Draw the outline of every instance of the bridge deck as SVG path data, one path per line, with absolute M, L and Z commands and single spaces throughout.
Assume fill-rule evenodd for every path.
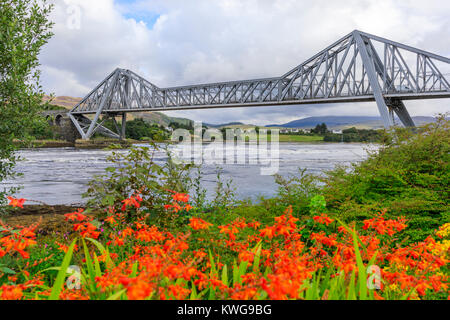
M 322 98 L 295 100 L 273 101 L 264 102 L 216 104 L 204 105 L 187 105 L 158 107 L 144 106 L 137 109 L 117 108 L 116 109 L 112 108 L 108 110 L 108 113 L 116 113 L 120 114 L 124 112 L 130 113 L 137 112 L 175 111 L 180 110 L 194 110 L 203 109 L 226 108 L 259 107 L 267 107 L 293 105 L 316 104 L 342 103 L 355 102 L 374 102 L 375 100 L 374 95 L 367 95 L 363 96 L 345 97 Z M 437 92 L 421 94 L 414 93 L 406 94 L 401 94 L 395 93 L 382 95 L 386 98 L 405 100 L 413 100 L 436 99 L 450 98 L 450 92 L 445 91 L 443 92 Z M 97 110 L 78 111 L 70 112 L 75 115 L 78 114 L 95 114 Z

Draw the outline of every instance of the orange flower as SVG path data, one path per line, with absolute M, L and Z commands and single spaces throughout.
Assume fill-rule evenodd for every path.
M 12 285 L 11 286 L 7 285 L 4 285 L 0 287 L 0 296 L 1 300 L 20 300 L 23 296 L 23 290 L 20 286 L 16 286 Z
M 319 216 L 315 216 L 314 215 L 313 220 L 321 224 L 323 224 L 327 225 L 327 226 L 333 222 L 334 222 L 334 219 L 329 218 L 326 214 L 322 214 Z
M 20 198 L 22 199 L 17 199 L 9 196 L 6 198 L 10 201 L 9 204 L 10 206 L 15 207 L 19 207 L 23 209 L 23 204 L 25 203 L 26 199 Z
M 86 216 L 82 214 L 85 211 L 82 209 L 78 209 L 78 211 L 72 213 L 64 214 L 66 221 L 75 221 L 75 220 L 80 222 L 86 220 L 87 218 Z
M 272 239 L 274 236 L 275 235 L 275 231 L 273 227 L 267 227 L 263 229 L 262 229 L 260 233 L 260 236 L 263 237 L 269 237 L 267 238 Z
M 172 197 L 174 201 L 179 202 L 187 203 L 189 200 L 189 195 L 180 193 L 175 193 Z
M 190 219 L 190 227 L 195 230 L 200 230 L 209 229 L 210 226 L 212 226 L 212 224 L 205 221 L 199 218 L 195 218 L 195 217 Z
M 67 253 L 69 247 L 67 245 L 61 244 L 60 243 L 55 241 L 55 244 L 59 245 L 58 246 L 58 250 L 60 250 L 62 252 Z M 75 244 L 74 249 L 74 251 L 78 251 L 78 245 Z
M 129 198 L 122 201 L 123 205 L 121 210 L 124 211 L 126 211 L 126 209 L 128 206 L 133 207 L 133 206 L 136 208 L 140 208 L 140 203 L 142 200 L 142 199 L 139 195 L 137 196 L 132 196 Z
M 0 220 L 0 224 L 3 229 L 0 233 L 3 237 L 0 237 L 0 258 L 8 254 L 12 255 L 16 252 L 20 254 L 22 258 L 27 259 L 29 258 L 29 254 L 25 250 L 29 247 L 36 245 L 36 240 L 35 231 L 39 224 L 39 222 L 29 227 L 23 227 L 21 226 L 16 230 L 4 224 Z
M 380 213 L 373 218 L 368 220 L 364 220 L 364 225 L 362 229 L 367 230 L 371 228 L 375 230 L 378 234 L 382 235 L 387 234 L 390 236 L 394 235 L 394 234 L 403 230 L 407 227 L 406 223 L 406 219 L 402 218 L 398 218 L 395 220 L 386 220 L 384 217 L 385 211 Z
M 168 288 L 168 290 L 173 296 L 176 300 L 182 300 L 186 298 L 189 294 L 191 291 L 191 290 L 184 288 L 179 285 L 169 285 Z

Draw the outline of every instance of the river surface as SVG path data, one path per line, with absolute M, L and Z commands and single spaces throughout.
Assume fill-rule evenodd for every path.
M 20 150 L 17 154 L 24 159 L 17 164 L 16 171 L 24 175 L 0 184 L 0 188 L 22 185 L 23 189 L 16 194 L 17 197 L 42 201 L 48 204 L 81 204 L 85 201 L 81 195 L 86 191 L 87 185 L 94 175 L 104 173 L 104 169 L 112 165 L 106 160 L 112 151 L 100 150 L 83 150 L 71 148 Z M 280 143 L 278 154 L 270 156 L 271 163 L 256 161 L 252 165 L 250 159 L 263 159 L 255 156 L 258 152 L 257 146 L 246 146 L 246 163 L 219 164 L 223 171 L 222 176 L 224 180 L 232 179 L 232 184 L 236 189 L 236 195 L 238 199 L 250 198 L 255 199 L 261 196 L 273 196 L 278 189 L 273 176 L 261 174 L 263 168 L 270 168 L 285 177 L 297 173 L 299 168 L 304 168 L 311 173 L 319 174 L 326 170 L 332 169 L 337 165 L 345 165 L 363 160 L 367 157 L 367 150 L 373 150 L 377 146 L 364 144 L 326 143 Z M 218 165 L 213 163 L 204 163 L 202 167 L 203 173 L 202 184 L 208 191 L 208 198 L 212 197 L 216 183 L 217 169 Z M 184 147 L 175 145 L 172 150 L 186 160 L 190 157 L 185 154 L 181 155 Z M 166 153 L 157 151 L 156 156 L 156 162 L 161 163 L 167 159 Z M 240 148 L 236 146 L 231 148 Z

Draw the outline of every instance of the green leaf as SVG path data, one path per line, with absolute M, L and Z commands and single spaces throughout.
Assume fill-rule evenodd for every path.
M 197 292 L 196 287 L 193 282 L 192 280 L 191 283 L 191 289 L 192 287 L 191 291 L 190 300 L 196 300 L 197 298 Z
M 67 271 L 67 269 L 69 266 L 72 258 L 73 252 L 77 239 L 74 239 L 70 246 L 69 247 L 67 253 L 66 253 L 57 276 L 54 284 L 52 288 L 51 293 L 49 297 L 49 300 L 59 300 L 59 296 L 64 284 L 64 281 L 66 277 Z
M 119 300 L 123 293 L 124 294 L 126 291 L 126 289 L 124 289 L 120 291 L 113 294 L 109 297 L 108 296 L 107 300 Z
M 17 273 L 13 270 L 7 267 L 0 267 L 0 271 L 3 273 L 13 275 Z
M 102 255 L 105 254 L 106 254 L 106 262 L 107 268 L 111 269 L 115 267 L 115 265 L 109 254 L 109 250 L 104 247 L 101 243 L 94 239 L 90 238 L 85 238 L 94 244 L 99 250 Z
M 234 286 L 239 283 L 239 276 L 237 264 L 235 259 L 233 262 L 233 286 Z
M 210 250 L 209 251 L 209 258 L 211 266 L 211 271 L 212 275 L 216 276 L 218 275 L 214 259 Z
M 261 241 L 255 246 L 254 251 L 256 251 L 253 263 L 253 272 L 257 274 L 259 273 L 259 266 L 261 255 L 262 245 L 262 241 Z
M 222 270 L 221 282 L 222 281 L 227 287 L 228 285 L 228 274 L 227 265 L 225 264 Z
M 359 293 L 359 297 L 362 301 L 367 299 L 367 278 L 366 269 L 363 263 L 361 256 L 357 239 L 356 231 L 354 229 L 353 231 L 353 240 L 355 251 L 356 260 L 358 269 L 358 275 Z
M 88 249 L 84 240 L 84 238 L 82 241 L 84 249 L 85 258 L 86 260 L 86 264 L 90 281 L 89 282 L 89 286 L 91 291 L 95 291 L 95 278 L 96 274 L 95 273 L 94 268 L 91 257 L 90 258 L 90 253 Z
M 347 300 L 356 300 L 355 285 L 355 279 L 356 275 L 354 270 L 352 270 L 352 272 L 349 285 L 348 286 Z

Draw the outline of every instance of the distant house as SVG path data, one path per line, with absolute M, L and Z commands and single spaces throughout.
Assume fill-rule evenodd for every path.
M 333 132 L 332 130 L 333 134 L 341 134 L 344 132 L 341 130 L 333 130 Z

